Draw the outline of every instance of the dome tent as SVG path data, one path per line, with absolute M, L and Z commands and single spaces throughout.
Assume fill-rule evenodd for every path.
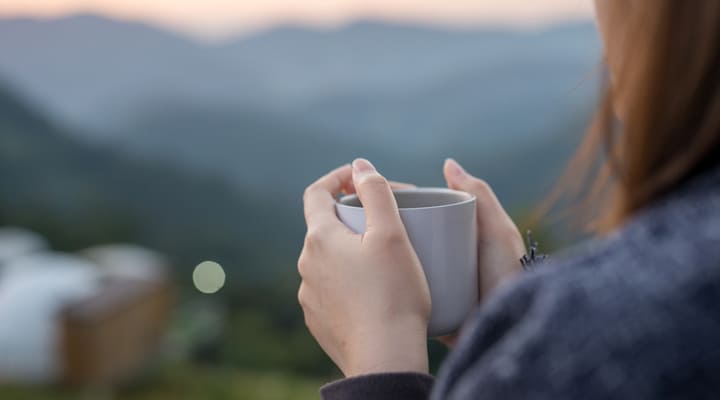
M 46 383 L 55 381 L 59 376 L 61 367 L 58 348 L 57 315 L 62 308 L 71 303 L 96 293 L 100 283 L 100 274 L 97 268 L 85 259 L 58 253 L 45 252 L 15 258 L 4 263 L 4 271 L 0 284 L 0 352 L 0 382 L 5 381 L 36 383 Z
M 110 278 L 133 279 L 148 282 L 164 282 L 168 277 L 168 261 L 164 256 L 157 252 L 140 246 L 129 244 L 108 244 L 91 247 L 82 251 L 80 255 L 88 259 L 100 268 L 103 275 Z
M 45 250 L 49 247 L 46 241 L 42 236 L 25 229 L 13 227 L 2 227 L 0 230 L 0 271 L 1 273 L 3 264 L 15 258 Z

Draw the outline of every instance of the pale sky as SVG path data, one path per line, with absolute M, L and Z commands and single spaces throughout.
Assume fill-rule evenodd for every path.
M 586 0 L 1 0 L 0 5 L 0 16 L 30 16 L 49 17 L 81 12 L 90 12 L 110 16 L 144 21 L 205 38 L 217 38 L 267 27 L 280 23 L 295 23 L 325 26 L 337 25 L 356 19 L 365 18 L 462 26 L 481 24 L 533 26 L 568 20 L 586 19 L 592 17 L 592 0 Z

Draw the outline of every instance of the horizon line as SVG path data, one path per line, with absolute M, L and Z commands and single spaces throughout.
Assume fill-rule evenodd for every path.
M 208 43 L 219 43 L 241 39 L 285 28 L 296 28 L 310 31 L 327 32 L 332 32 L 363 24 L 373 24 L 402 27 L 432 29 L 449 32 L 470 32 L 484 30 L 510 32 L 540 32 L 557 27 L 593 24 L 593 19 L 588 17 L 581 17 L 531 23 L 522 23 L 503 21 L 488 22 L 478 21 L 471 23 L 453 23 L 445 21 L 435 21 L 419 20 L 411 18 L 395 18 L 376 16 L 359 16 L 338 21 L 334 23 L 319 23 L 311 21 L 283 20 L 244 29 L 240 28 L 225 31 L 221 33 L 208 33 L 180 27 L 175 24 L 164 23 L 146 18 L 121 16 L 90 10 L 77 10 L 71 12 L 47 15 L 42 15 L 27 13 L 0 14 L 0 21 L 23 20 L 43 22 L 85 17 L 102 19 L 118 23 L 137 24 L 162 31 L 196 41 Z

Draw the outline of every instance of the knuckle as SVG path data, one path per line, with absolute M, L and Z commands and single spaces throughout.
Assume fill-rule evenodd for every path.
M 304 212 L 306 220 L 307 221 L 313 221 L 318 217 L 318 213 L 317 209 L 312 209 L 306 206 Z M 305 204 L 307 205 L 307 201 Z
M 324 224 L 309 229 L 306 235 L 305 240 L 305 247 L 311 249 L 320 247 L 327 239 L 331 227 L 326 224 Z
M 300 277 L 303 278 L 306 276 L 307 270 L 307 262 L 306 257 L 303 252 L 300 256 L 297 263 L 297 270 Z
M 481 195 L 487 195 L 491 193 L 492 193 L 492 191 L 488 183 L 484 180 L 477 178 L 473 178 L 473 180 L 471 184 L 471 187 L 474 193 Z
M 314 248 L 318 246 L 323 240 L 323 235 L 321 230 L 317 228 L 311 228 L 307 233 L 305 239 L 305 246 L 308 248 Z
M 304 309 L 306 305 L 306 297 L 304 287 L 305 286 L 301 285 L 298 291 L 297 296 L 297 300 L 299 305 Z
M 332 237 L 332 234 L 336 227 L 333 223 L 329 222 L 321 222 L 317 224 L 310 227 L 305 235 L 305 246 L 308 248 L 317 248 L 326 242 Z
M 312 185 L 307 186 L 304 191 L 303 194 L 303 202 L 306 203 L 307 203 L 309 198 L 316 189 L 314 184 L 310 184 Z

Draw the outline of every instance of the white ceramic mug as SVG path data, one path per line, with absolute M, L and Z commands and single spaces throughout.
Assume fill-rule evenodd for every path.
M 402 221 L 423 268 L 430 289 L 432 308 L 428 329 L 428 336 L 439 336 L 456 332 L 478 301 L 476 197 L 468 193 L 442 188 L 418 188 L 394 191 Z M 365 213 L 357 195 L 347 195 L 338 200 L 336 208 L 339 219 L 352 230 L 357 233 L 365 232 Z

